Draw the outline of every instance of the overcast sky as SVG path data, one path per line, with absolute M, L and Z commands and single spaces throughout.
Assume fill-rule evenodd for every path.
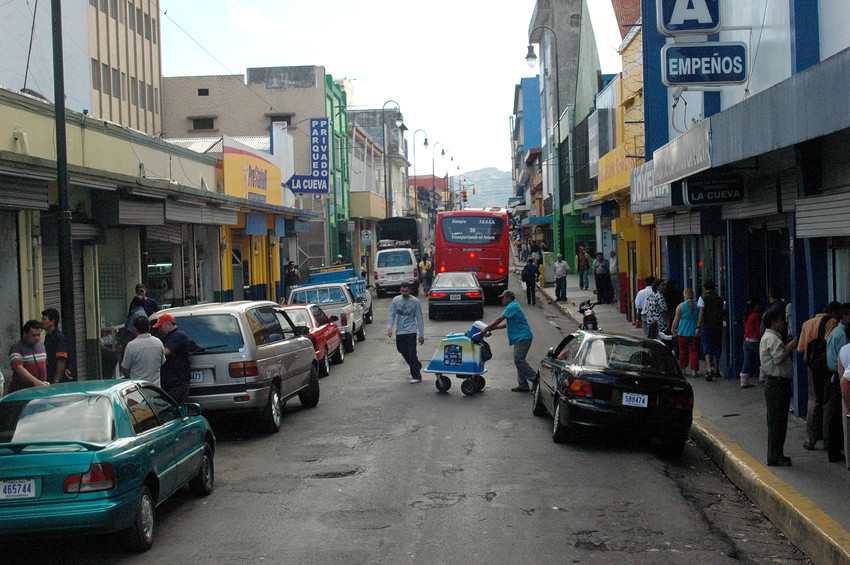
M 354 108 L 380 108 L 389 100 L 397 101 L 404 116 L 408 143 L 412 143 L 414 130 L 424 129 L 431 145 L 427 151 L 422 145 L 424 134 L 417 133 L 416 164 L 418 174 L 430 174 L 431 158 L 436 148 L 436 173 L 456 174 L 487 167 L 510 170 L 509 117 L 512 112 L 514 88 L 521 78 L 537 74 L 525 62 L 528 28 L 535 0 L 433 0 L 425 1 L 405 0 L 161 0 L 162 62 L 164 76 L 243 74 L 248 67 L 321 65 L 336 79 L 348 78 L 354 82 Z M 590 0 L 604 72 L 619 72 L 620 63 L 615 49 L 620 43 L 609 1 Z M 442 147 L 448 152 L 445 160 L 438 157 Z M 235 136 L 243 132 L 223 132 Z

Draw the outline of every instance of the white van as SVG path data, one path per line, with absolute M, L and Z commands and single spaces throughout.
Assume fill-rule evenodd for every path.
M 399 292 L 401 283 L 406 282 L 411 283 L 411 293 L 418 296 L 418 264 L 413 250 L 409 248 L 392 248 L 379 250 L 376 255 L 375 262 L 375 287 L 378 297 L 384 297 L 389 292 Z

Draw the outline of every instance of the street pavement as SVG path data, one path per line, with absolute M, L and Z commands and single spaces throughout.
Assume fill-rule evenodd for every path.
M 759 383 L 749 389 L 741 389 L 738 375 L 725 375 L 724 379 L 708 382 L 703 378 L 689 378 L 695 393 L 694 423 L 691 432 L 691 438 L 774 524 L 814 562 L 826 564 L 850 563 L 850 505 L 846 494 L 850 473 L 844 463 L 829 463 L 821 444 L 813 451 L 804 451 L 802 444 L 805 437 L 805 421 L 792 416 L 789 421 L 784 453 L 792 458 L 793 466 L 767 468 L 766 464 L 767 430 L 763 385 Z M 577 323 L 582 320 L 578 307 L 584 301 L 596 298 L 592 276 L 589 290 L 579 290 L 578 275 L 567 275 L 567 302 L 554 302 L 554 284 L 537 289 L 538 299 L 542 296 Z M 619 309 L 619 303 L 594 306 L 601 331 L 642 336 L 643 330 L 635 327 Z M 701 363 L 701 375 L 705 373 L 704 359 Z

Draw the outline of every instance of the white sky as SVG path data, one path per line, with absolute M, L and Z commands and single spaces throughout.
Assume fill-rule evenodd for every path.
M 413 131 L 421 129 L 428 133 L 429 149 L 423 149 L 423 133 L 416 134 L 416 174 L 430 174 L 432 153 L 445 147 L 446 159 L 436 158 L 436 174 L 456 174 L 487 167 L 510 171 L 509 117 L 513 106 L 514 87 L 524 77 L 536 75 L 524 60 L 527 49 L 527 31 L 535 3 L 531 0 L 428 0 L 251 0 L 160 0 L 162 41 L 162 63 L 164 76 L 243 74 L 248 67 L 321 65 L 336 79 L 348 78 L 354 82 L 354 108 L 381 108 L 388 99 L 397 101 L 403 113 L 412 156 Z M 603 73 L 619 72 L 620 62 L 615 50 L 620 42 L 609 1 L 589 0 L 597 38 L 607 29 L 608 39 L 599 41 Z M 175 22 L 213 55 L 207 54 L 175 26 Z M 603 20 L 597 12 L 607 12 Z M 243 132 L 223 132 L 235 136 Z

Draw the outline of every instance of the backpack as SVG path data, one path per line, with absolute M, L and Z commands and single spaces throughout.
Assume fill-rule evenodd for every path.
M 824 335 L 829 316 L 824 316 L 821 321 L 818 330 L 817 336 L 808 343 L 806 350 L 806 357 L 808 366 L 814 372 L 829 372 L 827 361 L 827 342 Z

